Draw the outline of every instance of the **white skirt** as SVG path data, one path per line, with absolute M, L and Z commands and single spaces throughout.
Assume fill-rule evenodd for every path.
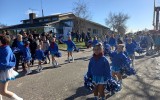
M 0 82 L 3 83 L 4 83 L 10 80 L 14 80 L 15 78 L 18 74 L 17 72 L 13 70 L 13 68 L 9 69 L 3 70 L 0 70 Z

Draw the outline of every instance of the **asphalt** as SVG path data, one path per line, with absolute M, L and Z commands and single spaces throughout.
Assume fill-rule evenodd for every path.
M 60 65 L 61 66 L 57 68 L 53 68 L 50 64 L 43 65 L 44 68 L 42 72 L 38 73 L 35 71 L 37 66 L 36 65 L 32 67 L 33 73 L 30 75 L 24 76 L 24 75 L 20 70 L 20 74 L 15 81 L 11 81 L 8 89 L 14 92 L 25 100 L 93 100 L 93 93 L 90 92 L 85 89 L 83 85 L 83 77 L 87 70 L 89 60 L 92 54 L 92 50 L 91 48 L 89 49 L 84 49 L 79 52 L 74 52 L 74 54 L 75 62 L 69 63 L 65 60 L 67 60 L 67 52 L 65 51 L 61 51 L 62 53 L 62 57 L 58 58 L 57 59 Z M 130 76 L 124 79 L 123 78 L 122 86 L 122 90 L 113 95 L 107 95 L 106 93 L 106 99 L 111 100 L 160 100 L 160 59 L 159 55 L 156 54 L 151 56 L 144 56 L 144 54 L 140 55 L 136 55 L 135 66 L 137 73 L 136 75 Z M 9 98 L 3 97 L 3 100 L 10 100 Z

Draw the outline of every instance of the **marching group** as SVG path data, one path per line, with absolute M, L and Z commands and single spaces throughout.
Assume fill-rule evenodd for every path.
M 146 55 L 150 55 L 152 51 L 153 52 L 159 53 L 160 42 L 159 41 L 160 37 L 159 34 L 151 34 L 148 32 L 140 32 L 138 33 L 125 35 L 123 38 L 119 37 L 118 35 L 112 34 L 107 35 L 104 41 L 99 42 L 95 36 L 94 40 L 89 43 L 92 43 L 93 49 L 93 55 L 89 62 L 87 74 L 84 77 L 84 84 L 86 88 L 93 91 L 95 97 L 93 98 L 96 100 L 105 100 L 105 94 L 106 92 L 112 94 L 121 90 L 122 89 L 121 84 L 122 86 L 122 77 L 125 76 L 125 77 L 136 74 L 134 67 L 135 51 L 139 54 L 145 53 L 146 51 Z M 107 58 L 108 57 L 109 57 L 111 62 L 110 64 Z
M 106 35 L 105 41 L 101 41 L 95 36 L 93 41 L 89 32 L 83 36 L 85 43 L 87 47 L 93 47 L 93 55 L 89 62 L 88 69 L 86 76 L 88 77 L 87 80 L 90 79 L 94 86 L 94 92 L 95 100 L 99 100 L 99 96 L 103 100 L 105 99 L 105 94 L 104 92 L 106 88 L 105 84 L 109 80 L 116 80 L 116 84 L 120 84 L 120 89 L 121 87 L 122 79 L 122 75 L 125 74 L 130 75 L 134 74 L 134 60 L 135 52 L 136 50 L 139 54 L 145 47 L 147 54 L 154 44 L 155 50 L 159 51 L 160 44 L 159 39 L 154 39 L 148 34 L 136 34 L 134 37 L 126 35 L 122 40 L 118 35 L 118 38 L 113 34 Z M 15 38 L 8 34 L 5 30 L 0 36 L 0 92 L 1 100 L 3 95 L 16 100 L 24 100 L 18 96 L 14 93 L 7 90 L 9 80 L 12 80 L 18 75 L 19 65 L 21 61 L 23 71 L 26 73 L 25 75 L 32 73 L 30 66 L 34 64 L 34 60 L 38 60 L 37 72 L 41 72 L 43 69 L 42 64 L 46 64 L 52 62 L 52 67 L 58 67 L 59 65 L 57 61 L 56 62 L 56 57 L 60 57 L 62 55 L 59 51 L 58 45 L 56 42 L 56 36 L 51 33 L 43 33 L 39 36 L 35 36 L 35 35 L 31 33 L 27 33 L 23 31 L 17 34 Z M 73 61 L 74 63 L 74 58 L 72 53 L 74 49 L 77 49 L 75 44 L 72 39 L 72 33 L 66 41 L 61 40 L 60 42 L 67 44 L 68 62 Z M 106 57 L 109 56 L 111 61 L 110 65 Z M 85 79 L 85 85 L 88 86 L 88 85 Z M 51 54 L 51 62 L 49 56 Z M 111 81 L 110 84 L 113 84 L 113 81 Z M 111 90 L 109 86 L 108 91 Z M 77 37 L 77 42 L 79 39 Z
M 16 100 L 24 100 L 18 96 L 14 93 L 7 90 L 9 80 L 14 80 L 17 75 L 18 75 L 19 65 L 21 61 L 23 72 L 25 72 L 25 76 L 33 72 L 32 71 L 29 66 L 34 64 L 34 60 L 38 60 L 38 63 L 37 72 L 41 72 L 43 69 L 42 64 L 45 64 L 50 63 L 50 59 L 49 55 L 51 55 L 52 66 L 54 67 L 58 67 L 59 65 L 57 61 L 56 62 L 56 57 L 61 57 L 61 52 L 59 52 L 58 44 L 56 42 L 56 36 L 51 33 L 52 34 L 46 33 L 42 33 L 39 37 L 32 35 L 34 34 L 29 34 L 23 31 L 19 34 L 18 33 L 14 39 L 11 35 L 10 35 L 4 31 L 2 32 L 4 33 L 0 34 L 0 95 L 0 100 L 2 100 L 2 95 L 13 99 Z M 68 36 L 68 40 L 64 41 L 60 41 L 67 45 L 68 58 L 68 62 L 73 61 L 74 61 L 73 55 L 72 53 L 74 49 L 77 49 L 75 43 L 72 41 L 71 36 Z

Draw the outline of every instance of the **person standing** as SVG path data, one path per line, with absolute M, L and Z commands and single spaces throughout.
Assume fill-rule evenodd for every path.
M 133 42 L 132 38 L 128 38 L 128 40 L 126 44 L 126 51 L 128 55 L 132 62 L 132 66 L 134 67 L 134 63 L 135 55 L 136 44 L 134 43 Z
M 43 68 L 42 65 L 43 60 L 44 62 L 45 57 L 44 52 L 41 48 L 41 45 L 39 45 L 38 44 L 37 49 L 35 53 L 35 59 L 39 60 L 38 61 L 38 63 L 37 72 L 41 72 Z
M 121 70 L 124 66 L 130 66 L 128 60 L 127 56 L 124 54 L 124 45 L 122 44 L 118 44 L 117 47 L 116 51 L 112 52 L 109 53 L 110 58 L 112 63 L 111 65 L 112 75 L 113 78 L 119 82 L 117 83 L 120 83 L 121 85 L 122 81 L 122 77 Z
M 109 39 L 109 45 L 111 46 L 111 50 L 114 50 L 116 45 L 116 40 L 114 35 L 113 33 Z
M 18 71 L 19 67 L 19 63 L 21 59 L 23 49 L 24 43 L 23 42 L 22 35 L 20 34 L 18 34 L 16 40 L 15 38 L 12 44 L 12 48 L 13 50 L 17 49 L 17 52 L 14 53 L 16 58 L 15 72 L 16 71 Z M 23 71 L 27 71 L 26 70 L 23 63 L 22 64 Z
M 29 47 L 30 42 L 29 41 L 25 41 L 24 44 L 22 54 L 22 61 L 25 67 L 27 72 L 26 73 L 27 76 L 29 74 L 33 72 L 30 70 L 30 64 L 29 63 L 31 60 L 32 59 Z
M 105 100 L 105 96 L 104 89 L 105 89 L 104 84 L 106 84 L 109 79 L 111 79 L 111 72 L 109 63 L 105 56 L 103 54 L 103 47 L 101 43 L 96 44 L 93 48 L 93 56 L 90 60 L 88 67 L 87 76 L 88 77 L 92 78 L 93 83 L 95 84 L 94 93 L 94 100 Z
M 81 38 L 82 36 L 82 42 L 84 42 L 85 36 L 85 34 L 82 30 Z
M 48 63 L 50 63 L 50 59 L 48 49 L 50 45 L 49 40 L 45 39 L 47 38 L 45 36 L 41 42 L 42 43 L 41 47 L 42 45 L 42 50 L 43 50 L 46 57 L 47 57 L 45 60 L 44 64 L 47 64 L 47 59 L 48 59 L 49 62 Z
M 57 54 L 59 49 L 57 44 L 56 41 L 56 37 L 52 37 L 52 41 L 48 49 L 48 50 L 50 53 L 52 57 L 52 63 L 53 67 L 58 67 L 59 66 L 58 63 L 55 58 L 56 54 L 56 52 Z
M 34 39 L 32 34 L 30 34 L 29 37 L 29 39 L 28 39 L 30 43 L 30 45 L 29 46 L 32 58 L 31 62 L 32 66 L 34 64 L 34 60 L 35 56 L 34 55 L 36 51 L 37 45 L 36 41 L 34 40 L 36 39 Z
M 63 41 L 65 44 L 66 42 L 68 54 L 68 61 L 70 64 L 70 55 L 72 59 L 72 62 L 74 62 L 73 52 L 76 47 L 75 43 L 71 40 L 71 37 L 68 37 L 68 41 Z

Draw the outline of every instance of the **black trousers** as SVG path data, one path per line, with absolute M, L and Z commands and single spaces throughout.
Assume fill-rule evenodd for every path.
M 21 57 L 21 53 L 20 52 L 16 52 L 18 53 L 15 53 L 16 61 L 15 70 L 18 70 L 19 68 L 19 64 L 21 59 L 22 61 Z M 25 67 L 23 62 L 22 65 L 23 70 L 25 70 Z

